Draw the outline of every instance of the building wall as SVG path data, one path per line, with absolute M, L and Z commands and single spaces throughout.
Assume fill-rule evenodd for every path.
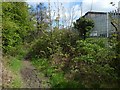
M 90 18 L 94 21 L 94 25 L 95 24 L 93 29 L 90 35 L 91 36 L 98 36 L 107 37 L 107 32 L 109 36 L 111 32 L 114 31 L 114 30 L 108 17 L 107 18 L 107 13 L 87 13 L 89 14 L 85 15 L 86 18 Z
M 118 7 L 120 10 L 120 0 L 118 3 Z

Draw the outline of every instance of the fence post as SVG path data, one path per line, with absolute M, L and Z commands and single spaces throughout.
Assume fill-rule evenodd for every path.
M 107 14 L 107 37 L 109 37 L 108 26 L 108 11 Z

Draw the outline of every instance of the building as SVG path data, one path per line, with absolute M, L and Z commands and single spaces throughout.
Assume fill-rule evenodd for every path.
M 111 20 L 109 16 L 110 15 L 111 15 L 113 19 L 117 21 L 117 25 L 116 26 L 119 30 L 120 28 L 120 0 L 118 3 L 118 9 L 111 12 L 110 13 L 106 12 L 87 12 L 84 16 L 84 17 L 89 18 L 93 20 L 95 25 L 94 24 L 94 28 L 93 28 L 91 33 L 90 36 L 95 36 L 108 37 L 113 33 L 115 33 L 116 28 L 111 24 Z
M 93 28 L 91 33 L 90 36 L 95 36 L 108 37 L 112 31 L 113 33 L 114 31 L 114 29 L 112 25 L 108 16 L 108 13 L 106 12 L 87 12 L 84 16 L 84 17 L 89 18 L 93 20 L 95 25 L 94 24 L 94 28 Z
M 84 16 L 85 18 L 89 18 L 93 20 L 95 25 L 94 26 L 94 27 L 91 32 L 90 36 L 95 36 L 104 37 L 108 37 L 113 33 L 115 32 L 115 27 L 112 26 L 114 25 L 112 25 L 109 17 L 108 12 L 87 12 Z M 115 19 L 119 18 L 119 16 L 120 14 L 113 12 L 111 14 L 113 18 L 117 18 Z
M 118 7 L 120 10 L 120 0 L 118 3 Z

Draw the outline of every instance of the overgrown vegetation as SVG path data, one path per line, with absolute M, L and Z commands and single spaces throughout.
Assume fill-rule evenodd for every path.
M 31 9 L 29 9 L 27 3 L 19 2 L 5 2 L 2 4 L 3 14 L 2 12 L 3 24 L 2 34 L 3 42 L 2 40 L 3 46 L 3 55 L 4 57 L 8 56 L 12 56 L 12 60 L 11 57 L 9 61 L 8 67 L 10 67 L 11 71 L 16 74 L 15 78 L 16 79 L 12 81 L 10 85 L 17 88 L 22 86 L 21 79 L 19 73 L 22 66 L 21 62 L 22 62 L 23 59 L 31 61 L 31 62 L 36 68 L 39 72 L 43 72 L 45 76 L 49 78 L 49 83 L 51 84 L 51 88 L 114 88 L 119 87 L 120 77 L 119 78 L 120 72 L 119 64 L 120 52 L 120 43 L 118 38 L 114 37 L 113 36 L 110 40 L 107 38 L 90 38 L 89 35 L 90 30 L 93 28 L 94 24 L 92 20 L 83 17 L 78 19 L 74 24 L 73 30 L 70 30 L 73 28 L 65 28 L 59 29 L 59 27 L 52 28 L 52 31 L 51 28 L 51 23 L 53 22 L 46 22 L 43 20 L 51 18 L 49 16 L 41 17 L 46 14 L 45 12 L 46 10 L 43 5 L 44 4 L 40 4 L 35 8 L 37 8 L 35 11 L 30 13 Z M 76 28 L 79 33 L 75 33 Z M 37 20 L 34 19 L 38 16 Z M 119 37 L 118 35 L 117 33 L 117 37 Z
M 115 56 L 115 53 L 111 50 L 109 50 L 105 42 L 105 39 L 103 38 L 99 38 L 99 41 L 94 39 L 95 38 L 89 38 L 85 40 L 79 40 L 79 38 L 72 38 L 72 36 L 71 35 L 71 39 L 68 37 L 66 37 L 59 41 L 57 41 L 57 38 L 56 38 L 51 41 L 52 39 L 50 39 L 51 36 L 47 36 L 48 38 L 49 39 L 45 38 L 39 39 L 44 42 L 37 41 L 40 42 L 35 44 L 37 45 L 33 45 L 33 49 L 34 48 L 30 55 L 36 55 L 39 57 L 34 57 L 34 59 L 32 61 L 34 64 L 39 70 L 44 72 L 46 76 L 50 77 L 51 83 L 53 86 L 54 87 L 65 87 L 63 88 L 69 87 L 73 88 L 74 87 L 78 88 L 83 87 L 103 88 L 106 87 L 118 87 L 117 84 L 116 79 L 117 81 L 117 73 L 115 73 L 115 69 L 111 66 L 112 61 Z M 115 84 L 115 86 L 110 86 L 110 85 L 109 81 Z M 50 41 L 51 43 L 54 42 L 52 49 L 50 44 Z M 71 44 L 72 40 L 74 40 L 74 45 L 72 42 Z M 46 39 L 47 43 L 46 44 L 44 39 Z M 60 34 L 57 34 L 57 36 L 58 38 Z M 41 49 L 38 47 L 43 46 L 45 47 L 41 47 Z M 62 37 L 64 37 L 64 34 L 62 34 Z M 65 41 L 65 39 L 67 43 L 64 43 Z M 76 35 L 76 37 L 80 37 L 78 36 Z M 57 44 L 54 43 L 57 42 Z M 51 52 L 49 51 L 50 49 L 51 51 Z M 72 86 L 70 85 L 71 83 L 72 85 Z M 42 51 L 37 51 L 40 50 Z M 56 75 L 55 77 L 53 76 Z M 54 84 L 53 82 L 54 80 Z

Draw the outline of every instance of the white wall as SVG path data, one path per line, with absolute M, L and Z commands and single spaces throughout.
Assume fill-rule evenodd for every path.
M 120 8 L 120 0 L 118 3 L 118 8 Z

